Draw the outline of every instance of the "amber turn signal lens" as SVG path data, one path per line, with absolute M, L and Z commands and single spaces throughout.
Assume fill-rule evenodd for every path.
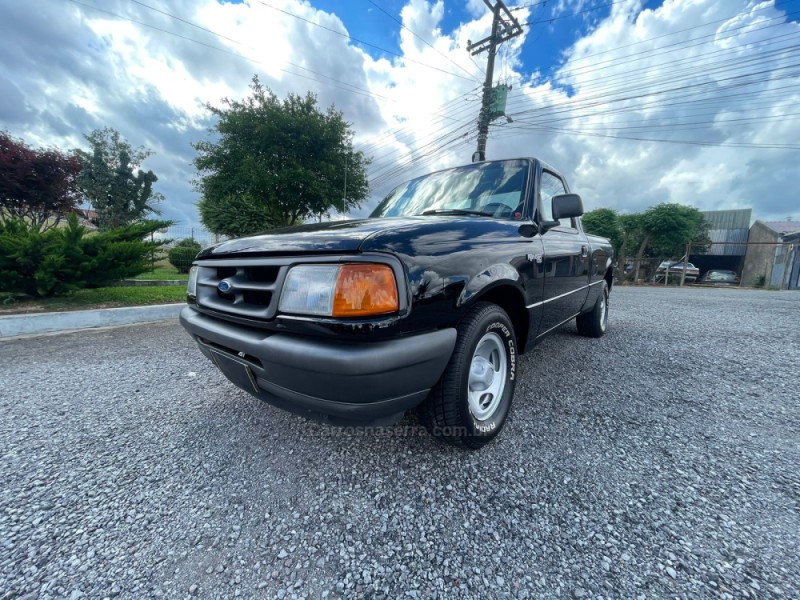
M 356 317 L 389 313 L 398 311 L 399 305 L 397 287 L 393 271 L 389 266 L 377 264 L 346 264 L 341 266 L 336 282 L 332 316 L 337 317 Z

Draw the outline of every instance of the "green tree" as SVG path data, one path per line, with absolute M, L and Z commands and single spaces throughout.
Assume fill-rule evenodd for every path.
M 365 168 L 369 162 L 362 153 L 353 150 L 351 125 L 344 121 L 342 113 L 331 107 L 322 113 L 313 94 L 302 96 L 290 94 L 283 102 L 254 76 L 250 87 L 252 94 L 242 101 L 223 99 L 221 107 L 206 105 L 218 120 L 210 132 L 215 138 L 193 144 L 198 153 L 194 163 L 200 174 L 195 187 L 201 194 L 199 209 L 202 222 L 211 232 L 231 236 L 239 236 L 298 223 L 305 219 L 336 210 L 357 208 L 369 192 Z
M 657 254 L 664 257 L 681 256 L 685 253 L 685 246 L 689 243 L 707 237 L 708 227 L 704 220 L 702 213 L 696 207 L 672 203 L 663 203 L 650 208 L 644 214 L 645 226 L 650 236 L 650 245 Z
M 168 261 L 177 269 L 179 273 L 188 273 L 195 258 L 202 248 L 200 244 L 191 238 L 185 238 L 176 244 L 168 253 Z
M 699 210 L 695 207 L 673 203 L 662 203 L 650 208 L 641 215 L 637 224 L 640 236 L 639 246 L 636 256 L 636 263 L 634 279 L 638 279 L 641 260 L 648 250 L 656 256 L 667 257 L 684 256 L 686 245 L 690 243 L 704 243 L 708 238 L 708 226 Z
M 622 239 L 619 254 L 619 268 L 621 273 L 619 276 L 623 282 L 629 275 L 625 271 L 628 255 L 632 248 L 638 248 L 640 244 L 644 234 L 642 223 L 642 213 L 633 213 L 619 216 L 619 223 L 622 234 Z
M 619 216 L 613 209 L 605 208 L 600 208 L 585 213 L 582 217 L 582 222 L 584 230 L 590 234 L 602 236 L 608 238 L 611 242 L 615 252 L 618 257 L 620 251 L 623 239 L 623 232 L 620 222 Z
M 106 230 L 134 223 L 141 220 L 150 213 L 160 214 L 154 204 L 163 200 L 163 195 L 153 190 L 153 184 L 159 179 L 151 170 L 144 172 L 139 166 L 153 153 L 143 147 L 134 148 L 115 130 L 111 128 L 97 129 L 85 136 L 91 147 L 91 151 L 76 150 L 83 167 L 77 181 L 81 190 L 98 214 L 100 229 Z

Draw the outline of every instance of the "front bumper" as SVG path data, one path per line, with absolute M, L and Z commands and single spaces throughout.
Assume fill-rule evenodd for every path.
M 452 328 L 385 341 L 349 343 L 256 330 L 210 317 L 188 306 L 181 311 L 180 322 L 196 341 L 200 349 L 233 383 L 264 401 L 297 414 L 339 424 L 386 424 L 399 420 L 405 411 L 421 403 L 442 374 L 450 358 L 456 339 L 456 330 Z

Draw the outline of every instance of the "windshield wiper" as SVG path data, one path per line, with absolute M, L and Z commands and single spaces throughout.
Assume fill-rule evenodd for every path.
M 433 215 L 473 215 L 491 217 L 495 215 L 493 213 L 475 210 L 461 209 L 428 209 L 420 214 L 424 216 Z

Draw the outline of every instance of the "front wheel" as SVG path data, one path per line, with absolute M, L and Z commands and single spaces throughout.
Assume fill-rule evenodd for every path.
M 441 378 L 421 408 L 422 420 L 433 435 L 449 443 L 474 449 L 482 447 L 498 435 L 504 424 L 510 408 L 516 382 L 516 341 L 513 326 L 506 312 L 498 306 L 490 303 L 479 303 L 457 324 L 458 336 L 452 356 Z
M 607 282 L 603 279 L 601 292 L 596 301 L 594 306 L 591 311 L 578 315 L 576 322 L 579 333 L 584 336 L 598 338 L 604 335 L 607 327 L 608 315 L 608 302 L 609 292 Z

